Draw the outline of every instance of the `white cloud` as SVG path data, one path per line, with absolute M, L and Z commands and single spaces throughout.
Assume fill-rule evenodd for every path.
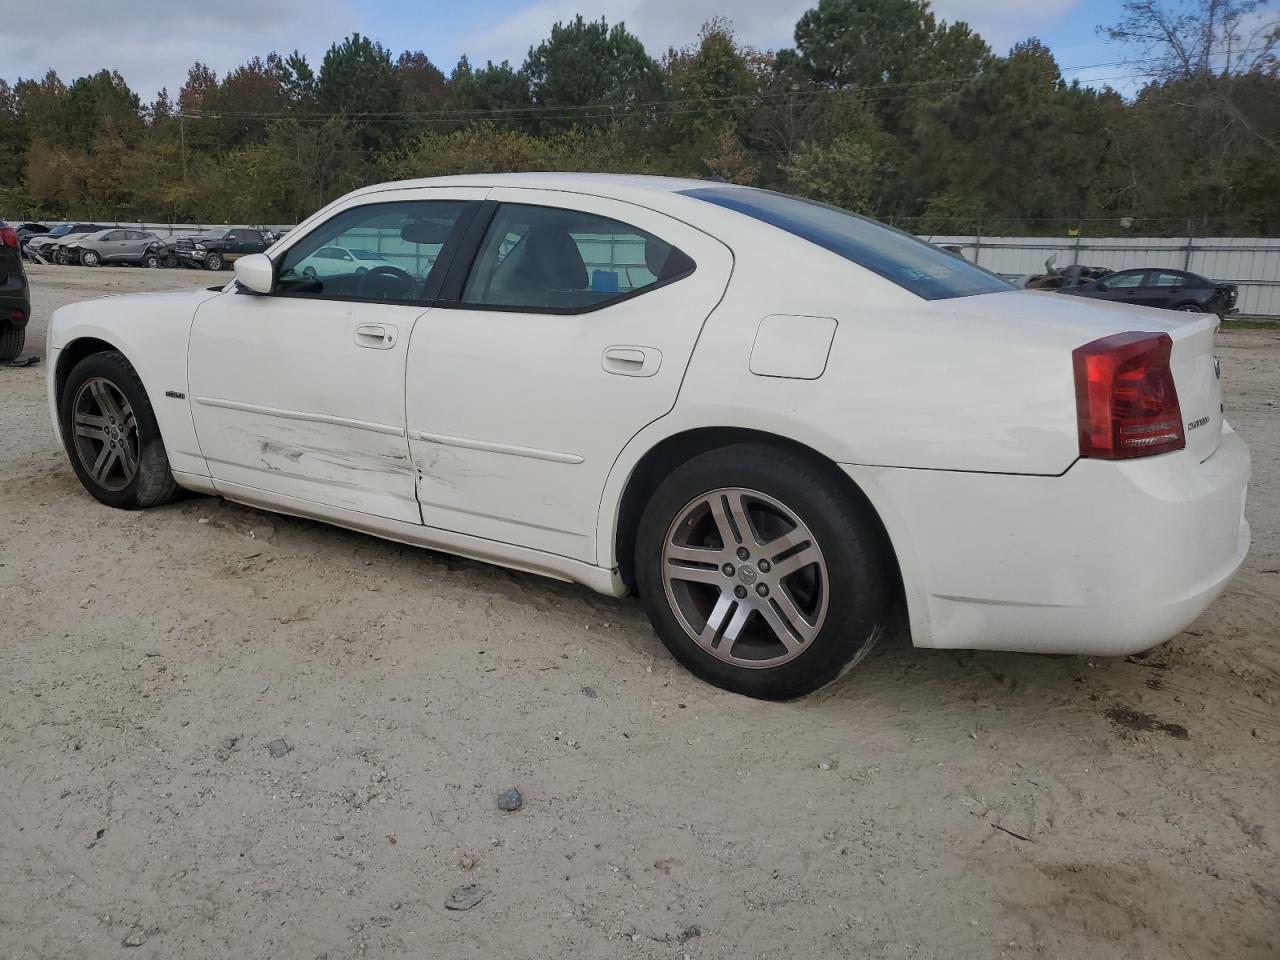
M 254 56 L 299 49 L 311 56 L 313 64 L 333 40 L 359 28 L 360 19 L 350 0 L 219 0 L 213 3 L 139 3 L 104 5 L 93 3 L 27 2 L 11 0 L 0 15 L 5 26 L 0 36 L 0 74 L 12 84 L 18 77 L 39 78 L 52 67 L 66 83 L 81 75 L 105 68 L 118 70 L 146 102 L 163 86 L 175 97 L 192 63 L 197 59 L 210 65 L 220 76 Z

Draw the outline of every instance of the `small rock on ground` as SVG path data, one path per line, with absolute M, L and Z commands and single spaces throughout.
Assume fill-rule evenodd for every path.
M 282 738 L 269 742 L 267 746 L 272 758 L 281 758 L 287 755 L 291 749 L 290 745 Z
M 454 888 L 450 893 L 445 902 L 445 907 L 450 910 L 462 911 L 469 910 L 481 902 L 487 894 L 487 889 L 475 884 L 466 884 Z
M 497 805 L 499 809 L 508 812 L 513 812 L 518 810 L 522 807 L 523 799 L 519 790 L 515 787 L 511 787 L 500 794 L 497 799 Z

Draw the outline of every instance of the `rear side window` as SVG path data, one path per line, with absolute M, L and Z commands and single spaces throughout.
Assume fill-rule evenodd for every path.
M 994 274 L 897 229 L 829 205 L 760 189 L 740 187 L 707 187 L 680 191 L 684 194 L 745 214 L 809 241 L 871 271 L 925 299 L 936 300 L 1013 290 L 1013 285 Z
M 585 312 L 685 277 L 695 269 L 692 260 L 671 244 L 640 229 L 617 220 L 583 212 L 534 205 L 504 204 L 498 209 L 476 257 L 461 298 L 465 304 L 549 312 Z

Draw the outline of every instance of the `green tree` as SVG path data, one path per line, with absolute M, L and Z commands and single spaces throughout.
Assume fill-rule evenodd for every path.
M 316 85 L 316 102 L 319 110 L 349 122 L 357 141 L 369 155 L 390 147 L 397 143 L 405 124 L 396 115 L 401 105 L 401 87 L 395 76 L 390 52 L 379 43 L 355 33 L 339 44 L 332 45 L 322 61 Z
M 610 28 L 603 17 L 598 21 L 587 21 L 580 14 L 571 22 L 554 24 L 548 39 L 530 50 L 522 70 L 528 81 L 533 102 L 537 107 L 550 108 L 543 122 L 549 128 L 570 126 L 578 112 L 574 108 L 608 104 L 582 113 L 593 118 L 603 115 L 611 118 L 625 116 L 634 103 L 656 99 L 662 90 L 662 73 L 657 63 L 646 53 L 642 43 L 619 23 Z M 556 115 L 556 109 L 567 110 L 569 117 Z

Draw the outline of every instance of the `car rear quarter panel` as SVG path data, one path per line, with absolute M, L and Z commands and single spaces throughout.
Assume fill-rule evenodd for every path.
M 154 411 L 173 471 L 208 476 L 207 466 L 198 446 L 187 399 L 186 353 L 192 320 L 199 305 L 217 293 L 205 290 L 106 297 L 65 306 L 54 312 L 49 329 L 49 403 L 54 426 L 60 435 L 57 391 L 58 375 L 70 372 L 58 369 L 62 352 L 78 340 L 90 338 L 106 342 L 122 353 L 139 373 Z M 181 398 L 166 397 L 166 390 L 182 394 Z

